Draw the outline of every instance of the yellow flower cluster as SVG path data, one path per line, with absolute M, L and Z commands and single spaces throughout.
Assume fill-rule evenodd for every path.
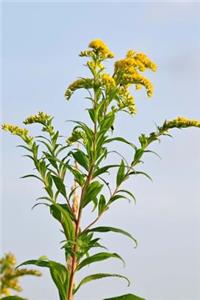
M 200 121 L 198 120 L 189 119 L 184 117 L 177 117 L 177 118 L 173 120 L 167 121 L 164 123 L 163 127 L 167 129 L 176 128 L 180 128 L 195 127 L 199 127 L 200 129 Z
M 84 88 L 89 89 L 93 87 L 93 80 L 89 78 L 80 78 L 69 85 L 65 92 L 65 97 L 69 100 L 74 91 L 78 89 Z
M 149 69 L 153 71 L 156 71 L 156 64 L 151 61 L 146 55 L 142 53 L 138 53 L 132 50 L 129 50 L 125 58 L 115 62 L 115 69 L 114 76 L 117 82 L 122 85 L 132 84 L 136 84 L 136 88 L 138 89 L 142 86 L 144 86 L 147 91 L 147 95 L 150 97 L 153 93 L 153 86 L 151 82 L 146 78 L 139 73 L 140 72 L 138 71 L 143 72 L 147 69 Z
M 27 125 L 28 124 L 36 123 L 40 123 L 45 125 L 47 123 L 45 122 L 51 120 L 52 117 L 49 115 L 43 112 L 39 112 L 37 115 L 33 115 L 25 119 L 25 121 L 23 123 Z
M 130 114 L 134 114 L 136 113 L 136 109 L 135 100 L 133 96 L 129 91 L 127 87 L 121 87 L 121 89 L 119 91 L 120 97 L 120 101 L 118 101 L 118 107 L 121 109 L 127 109 Z
M 32 270 L 24 269 L 19 270 L 15 268 L 16 266 L 16 261 L 15 256 L 11 253 L 6 253 L 0 260 L 1 279 L 0 284 L 0 296 L 9 296 L 10 294 L 10 290 L 14 290 L 19 292 L 23 290 L 22 289 L 19 283 L 18 278 L 22 276 L 27 275 L 41 276 L 40 272 L 36 270 Z
M 80 56 L 93 57 L 96 55 L 97 55 L 100 60 L 103 60 L 109 58 L 113 58 L 114 56 L 114 55 L 110 50 L 106 44 L 101 40 L 100 39 L 96 39 L 96 40 L 91 41 L 88 47 L 94 49 L 92 50 L 81 51 Z
M 105 59 L 108 58 L 113 58 L 114 56 L 114 55 L 110 50 L 106 44 L 101 40 L 100 39 L 96 39 L 96 40 L 91 41 L 89 45 L 89 48 L 92 48 L 94 51 L 95 52 L 101 55 L 101 57 Z
M 2 130 L 7 131 L 14 135 L 16 135 L 22 138 L 26 143 L 31 144 L 33 140 L 33 138 L 29 135 L 29 131 L 27 129 L 21 128 L 17 126 L 10 124 L 6 123 L 1 126 Z
M 114 78 L 109 75 L 110 74 L 105 73 L 103 74 L 101 80 L 102 78 L 102 84 L 107 88 L 105 89 L 109 90 L 115 87 L 116 85 Z

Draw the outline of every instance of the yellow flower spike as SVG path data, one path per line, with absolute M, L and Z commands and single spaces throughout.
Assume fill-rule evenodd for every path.
M 16 135 L 22 138 L 26 143 L 31 144 L 33 140 L 33 136 L 32 138 L 29 134 L 29 131 L 27 129 L 21 128 L 17 126 L 10 124 L 6 123 L 1 126 L 2 130 L 7 131 L 14 135 Z
M 168 121 L 165 122 L 163 126 L 163 128 L 169 129 L 174 128 L 180 128 L 195 127 L 199 127 L 200 129 L 200 120 L 189 119 L 184 117 L 183 117 L 180 116 L 175 119 Z
M 28 124 L 37 123 L 46 124 L 47 121 L 51 120 L 52 117 L 49 115 L 43 112 L 39 112 L 38 114 L 30 116 L 31 117 L 26 118 L 24 122 L 23 123 L 27 125 Z

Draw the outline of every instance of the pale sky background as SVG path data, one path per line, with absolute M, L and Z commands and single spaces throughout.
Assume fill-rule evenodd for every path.
M 101 38 L 107 43 L 118 59 L 124 56 L 126 51 L 131 48 L 145 52 L 158 64 L 157 74 L 148 74 L 155 86 L 155 94 L 151 100 L 147 100 L 143 91 L 135 93 L 139 113 L 134 119 L 122 114 L 117 120 L 116 133 L 123 135 L 137 143 L 137 136 L 142 132 L 148 133 L 155 129 L 155 123 L 159 124 L 178 115 L 200 119 L 199 89 L 200 85 L 200 2 L 157 2 L 151 3 L 94 2 L 61 3 L 46 2 L 40 3 L 3 1 L 2 6 L 2 121 L 21 125 L 26 116 L 42 111 L 55 115 L 56 124 L 63 134 L 69 133 L 69 124 L 64 121 L 68 119 L 86 120 L 85 103 L 80 92 L 68 104 L 64 99 L 64 91 L 67 85 L 79 76 L 84 75 L 83 59 L 78 57 L 79 52 L 85 49 L 92 39 Z M 107 235 L 105 242 L 110 251 L 117 251 L 128 261 L 125 270 L 118 261 L 111 260 L 88 268 L 81 276 L 95 272 L 118 272 L 128 276 L 133 283 L 129 289 L 118 279 L 99 280 L 84 286 L 75 300 L 98 300 L 131 292 L 139 295 L 148 300 L 200 300 L 200 294 L 200 201 L 199 197 L 200 187 L 200 129 L 173 130 L 174 139 L 164 137 L 161 144 L 154 144 L 153 149 L 161 155 L 161 160 L 153 156 L 146 156 L 143 170 L 148 171 L 154 179 L 153 183 L 141 177 L 129 182 L 128 187 L 137 195 L 137 206 L 123 201 L 113 206 L 113 210 L 107 213 L 101 223 L 124 228 L 133 234 L 139 241 L 138 249 L 134 250 L 130 241 L 117 235 Z M 56 222 L 52 220 L 47 209 L 42 207 L 31 210 L 35 200 L 42 192 L 39 184 L 33 180 L 22 180 L 18 178 L 32 170 L 31 162 L 22 157 L 23 150 L 15 147 L 19 141 L 16 137 L 4 134 L 1 150 L 2 167 L 1 218 L 1 254 L 8 251 L 14 251 L 19 262 L 44 255 L 62 262 L 63 256 L 58 244 L 63 238 Z M 50 279 L 49 273 L 45 271 L 42 279 L 28 277 L 22 281 L 24 289 L 22 295 L 31 300 L 58 300 L 57 291 Z M 123 152 L 125 147 L 118 146 L 118 150 Z

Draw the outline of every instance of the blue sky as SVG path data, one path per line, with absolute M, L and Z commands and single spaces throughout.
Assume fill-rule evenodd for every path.
M 134 141 L 141 132 L 150 132 L 155 129 L 155 125 L 179 115 L 200 119 L 199 89 L 200 83 L 200 61 L 199 57 L 200 43 L 200 3 L 135 2 L 123 3 L 112 2 L 56 3 L 13 2 L 3 1 L 2 6 L 2 112 L 1 116 L 3 121 L 21 125 L 25 117 L 42 110 L 55 116 L 55 123 L 64 135 L 71 131 L 66 119 L 86 120 L 86 103 L 81 92 L 66 104 L 63 94 L 67 85 L 79 76 L 85 75 L 84 61 L 78 55 L 80 51 L 85 49 L 92 39 L 102 38 L 116 55 L 116 59 L 123 57 L 128 49 L 134 49 L 145 52 L 158 64 L 158 71 L 154 74 L 148 74 L 155 86 L 155 94 L 151 100 L 146 99 L 144 91 L 135 93 L 138 113 L 134 119 L 122 114 L 118 119 L 116 131 Z M 110 270 L 123 273 L 131 278 L 134 284 L 129 288 L 117 280 L 101 281 L 83 287 L 82 294 L 78 295 L 76 300 L 101 300 L 106 297 L 131 292 L 138 294 L 149 300 L 198 300 L 200 296 L 200 256 L 199 220 L 200 206 L 199 198 L 200 138 L 200 131 L 196 128 L 173 132 L 174 139 L 164 138 L 161 144 L 155 144 L 153 148 L 161 155 L 162 160 L 150 156 L 146 157 L 144 169 L 150 173 L 154 180 L 153 184 L 142 178 L 128 184 L 129 188 L 134 191 L 137 197 L 137 206 L 122 203 L 114 206 L 113 212 L 106 215 L 103 222 L 109 225 L 121 226 L 134 234 L 140 242 L 137 250 L 133 250 L 131 243 L 121 237 L 111 237 L 104 239 L 112 252 L 118 250 L 128 262 L 126 269 L 112 261 L 96 268 L 90 267 L 87 272 Z M 16 145 L 19 139 L 3 134 L 1 151 L 2 165 L 2 252 L 12 250 L 20 261 L 45 255 L 52 259 L 62 261 L 62 254 L 59 248 L 59 241 L 63 238 L 56 223 L 51 220 L 47 210 L 43 208 L 30 211 L 36 197 L 40 196 L 41 190 L 36 182 L 17 179 L 32 169 L 31 163 L 21 156 L 22 152 Z M 31 300 L 57 300 L 56 291 L 50 280 L 48 273 L 44 272 L 43 279 L 23 279 L 24 295 Z M 32 131 L 38 134 L 38 128 Z

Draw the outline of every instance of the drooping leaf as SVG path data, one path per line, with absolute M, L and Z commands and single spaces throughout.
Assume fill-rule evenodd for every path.
M 126 199 L 128 198 L 124 196 L 119 194 L 115 194 L 117 195 L 112 196 L 109 201 L 108 204 L 109 205 L 119 199 L 124 198 L 122 199 Z
M 136 204 L 136 199 L 133 193 L 127 190 L 123 190 L 125 189 L 121 190 L 118 190 L 117 193 L 124 193 L 129 195 L 134 201 Z
M 140 297 L 133 294 L 125 294 L 127 295 L 115 296 L 117 297 L 107 298 L 103 300 L 145 300 L 145 299 Z
M 54 182 L 56 187 L 61 194 L 65 197 L 66 197 L 66 189 L 64 184 L 62 180 L 57 176 L 52 175 L 52 178 Z
M 80 262 L 77 268 L 77 270 L 79 270 L 86 266 L 91 264 L 97 262 L 111 258 L 115 258 L 120 259 L 123 263 L 124 265 L 125 263 L 121 256 L 116 253 L 100 252 L 102 253 L 93 254 L 95 255 L 90 256 L 82 261 L 83 262 Z
M 134 171 L 136 170 L 132 171 L 128 174 L 131 175 L 143 175 L 149 179 L 150 181 L 154 181 L 153 180 L 147 173 L 140 171 Z
M 134 241 L 135 245 L 136 248 L 137 244 L 137 241 L 131 234 L 126 231 L 119 228 L 104 226 L 99 226 L 101 227 L 97 227 L 89 229 L 88 232 L 101 232 L 105 233 L 108 232 L 112 232 L 119 233 L 128 237 L 133 241 Z
M 62 204 L 55 203 L 50 206 L 50 211 L 54 218 L 58 220 L 62 226 L 66 237 L 68 240 L 73 241 L 74 239 L 74 235 L 75 235 L 73 222 L 71 216 L 71 215 L 68 210 L 63 207 Z
M 26 175 L 25 175 L 21 177 L 19 177 L 23 179 L 28 178 L 35 178 L 43 182 L 43 181 L 39 176 L 32 174 L 28 174 Z
M 121 160 L 121 163 L 119 168 L 118 171 L 116 179 L 116 183 L 118 187 L 123 181 L 125 176 L 125 165 L 123 160 Z
M 81 286 L 91 281 L 104 278 L 109 277 L 115 277 L 119 278 L 124 279 L 127 281 L 129 287 L 130 283 L 130 282 L 127 277 L 123 276 L 124 275 L 117 274 L 101 273 L 96 273 L 98 274 L 93 274 L 86 277 L 82 280 L 81 281 L 78 285 L 74 291 L 74 295 L 76 293 Z
M 46 259 L 48 258 L 42 257 L 36 260 L 29 260 L 24 262 L 17 267 L 17 268 L 21 266 L 28 265 L 35 265 L 37 266 L 49 268 L 51 276 L 58 290 L 60 300 L 66 300 L 67 290 L 68 290 L 69 276 L 68 272 L 64 265 L 61 264 L 55 261 L 50 260 Z
M 110 143 L 116 141 L 118 141 L 129 145 L 133 148 L 136 149 L 136 146 L 135 145 L 124 138 L 120 137 L 113 137 L 115 138 L 110 138 L 106 139 L 105 143 Z

